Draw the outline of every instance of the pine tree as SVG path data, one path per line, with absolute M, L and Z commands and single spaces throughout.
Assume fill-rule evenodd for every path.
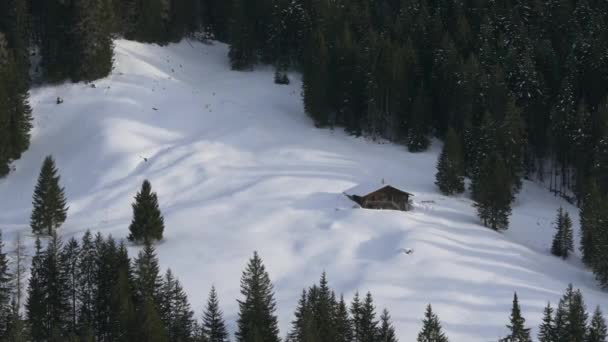
M 41 63 L 46 80 L 56 83 L 69 79 L 72 73 L 73 66 L 78 64 L 74 35 L 72 30 L 75 24 L 75 17 L 74 13 L 73 2 L 69 2 L 60 0 L 50 0 L 48 1 L 34 1 L 32 9 L 35 15 L 34 36 L 40 45 Z
M 336 307 L 335 322 L 336 335 L 335 340 L 337 342 L 351 342 L 353 338 L 352 326 L 347 307 L 343 297 L 342 295 Z
M 461 142 L 454 129 L 449 128 L 444 146 L 443 147 L 437 166 L 436 181 L 435 183 L 443 194 L 448 195 L 456 194 L 464 192 L 464 169 Z
M 191 309 L 186 295 L 181 286 L 179 280 L 175 279 L 170 269 L 168 269 L 165 275 L 161 291 L 160 310 L 160 315 L 167 332 L 168 341 L 176 341 L 185 342 L 190 340 L 194 332 L 194 326 L 193 313 Z
M 368 292 L 362 305 L 358 330 L 359 332 L 359 342 L 375 342 L 378 326 L 378 322 L 376 319 L 375 307 L 373 303 L 372 293 Z
M 142 185 L 141 191 L 137 193 L 133 207 L 133 218 L 129 228 L 130 232 L 128 239 L 133 242 L 140 243 L 152 242 L 156 240 L 162 240 L 164 228 L 164 219 L 160 211 L 157 194 L 152 191 L 150 182 L 145 180 Z
M 146 296 L 143 300 L 137 315 L 138 319 L 138 341 L 157 342 L 167 342 L 171 341 L 167 337 L 165 328 L 159 314 L 153 298 Z
M 62 242 L 55 234 L 50 241 L 45 251 L 43 264 L 44 268 L 43 278 L 45 283 L 44 286 L 44 301 L 46 308 L 46 318 L 45 323 L 51 339 L 67 336 L 69 320 L 69 299 L 67 289 L 67 279 L 62 262 Z
M 272 342 L 276 342 L 280 341 L 278 335 L 279 331 L 277 318 L 275 313 L 276 309 L 276 304 L 273 292 L 273 287 L 268 274 L 257 252 L 256 251 L 250 260 L 241 278 L 241 293 L 244 299 L 238 300 L 239 308 L 239 312 L 237 322 L 237 329 L 235 336 L 237 342 L 255 342 L 259 341 Z
M 553 242 L 551 250 L 554 255 L 567 259 L 568 255 L 573 251 L 573 239 L 572 222 L 570 218 L 568 213 L 563 210 L 561 207 L 558 211 L 558 215 L 556 223 L 557 225 L 557 230 Z
M 478 215 L 485 226 L 489 227 L 495 230 L 503 229 L 507 229 L 509 224 L 509 217 L 511 213 L 511 203 L 513 199 L 510 177 L 503 161 L 501 157 L 495 154 L 486 161 L 479 175 L 480 179 L 477 183 L 476 192 L 474 196 L 476 202 L 474 205 L 477 209 Z
M 510 320 L 510 325 L 506 325 L 510 332 L 509 335 L 500 340 L 506 342 L 532 342 L 530 335 L 530 329 L 525 327 L 525 320 L 521 313 L 521 309 L 519 305 L 517 294 L 514 294 L 512 310 Z
M 392 324 L 390 316 L 388 310 L 384 309 L 380 319 L 381 323 L 379 330 L 378 338 L 377 342 L 398 342 L 396 335 L 395 330 Z
M 248 16 L 249 10 L 248 1 L 244 0 L 233 0 L 232 16 L 230 20 L 230 44 L 229 57 L 232 70 L 251 70 L 257 61 L 254 37 L 254 28 L 251 24 L 251 20 Z
M 78 62 L 75 68 L 73 79 L 78 80 L 90 81 L 107 76 L 111 72 L 113 60 L 113 51 L 112 32 L 114 28 L 114 15 L 111 0 L 80 0 L 75 2 L 75 30 L 74 37 L 78 52 Z
M 9 261 L 4 250 L 4 244 L 2 240 L 2 235 L 0 230 L 0 337 L 6 337 L 8 334 L 13 310 L 11 298 L 13 291 L 13 283 L 12 275 L 9 271 Z
M 127 36 L 128 38 L 137 40 L 142 42 L 164 44 L 168 41 L 167 26 L 169 22 L 169 1 L 163 0 L 136 0 L 135 3 L 134 18 L 132 18 L 135 22 L 133 33 Z
M 63 224 L 67 216 L 68 207 L 66 207 L 66 201 L 63 188 L 59 185 L 60 176 L 57 173 L 54 160 L 51 156 L 47 156 L 44 161 L 34 192 L 33 199 L 33 209 L 30 224 L 33 232 L 37 234 L 44 234 L 53 235 L 58 228 Z
M 46 317 L 45 292 L 44 266 L 44 254 L 38 237 L 35 244 L 35 253 L 32 258 L 31 269 L 31 274 L 28 282 L 26 308 L 26 315 L 29 325 L 30 334 L 33 341 L 43 341 L 47 338 Z
M 599 306 L 595 310 L 588 328 L 586 337 L 585 338 L 585 342 L 606 342 L 608 334 L 608 330 L 606 324 Z
M 137 338 L 134 328 L 136 324 L 134 296 L 133 292 L 134 288 L 132 276 L 132 270 L 125 244 L 121 244 L 118 249 L 117 255 L 116 280 L 111 291 L 111 302 L 110 306 L 112 322 L 111 340 L 121 342 L 128 342 Z
M 291 322 L 292 328 L 287 337 L 287 341 L 292 342 L 299 342 L 304 341 L 304 333 L 305 315 L 307 315 L 307 310 L 309 310 L 308 298 L 308 294 L 306 290 L 303 290 L 294 314 L 295 317 L 293 321 Z
M 328 95 L 328 69 L 328 52 L 326 39 L 321 30 L 316 30 L 308 40 L 306 50 L 311 55 L 307 55 L 302 68 L 302 93 L 305 112 L 313 119 L 314 123 L 317 127 L 324 127 L 330 124 L 330 109 Z
M 68 314 L 68 332 L 74 335 L 78 333 L 78 313 L 79 305 L 78 301 L 79 281 L 79 271 L 78 266 L 80 250 L 77 240 L 73 238 L 67 242 L 62 251 L 61 256 L 61 262 L 66 279 L 66 289 L 69 307 Z
M 206 342 L 229 342 L 228 333 L 225 324 L 222 311 L 220 310 L 218 297 L 214 286 L 212 286 L 203 316 L 201 331 L 202 340 Z
M 521 109 L 517 107 L 514 100 L 510 99 L 506 105 L 505 112 L 505 116 L 502 123 L 500 133 L 500 146 L 506 167 L 510 174 L 513 193 L 517 193 L 522 185 L 522 180 L 524 169 L 524 155 L 526 144 L 527 144 L 525 123 L 522 118 Z
M 604 205 L 597 185 L 594 181 L 589 188 L 589 192 L 584 198 L 580 212 L 580 220 L 581 234 L 580 247 L 583 262 L 588 266 L 593 266 L 595 262 L 598 251 L 596 245 L 597 235 L 600 234 L 603 216 L 602 216 Z
M 558 341 L 562 341 L 583 342 L 586 334 L 586 324 L 588 316 L 580 290 L 574 290 L 572 285 L 570 284 L 560 302 L 556 314 L 555 322 L 556 330 L 556 336 Z
M 135 298 L 139 304 L 143 303 L 147 299 L 152 299 L 157 306 L 161 300 L 162 279 L 159 274 L 160 272 L 157 258 L 154 247 L 150 244 L 146 244 L 143 249 L 138 255 L 134 262 L 134 276 Z
M 26 306 L 31 336 L 34 341 L 62 341 L 67 335 L 67 328 L 69 324 L 69 301 L 66 289 L 67 282 L 61 261 L 61 241 L 54 235 L 44 252 L 38 238 L 36 242 L 36 252 L 32 260 L 32 271 L 28 287 L 28 297 Z
M 555 323 L 553 317 L 553 309 L 549 302 L 543 312 L 543 319 L 541 324 L 539 328 L 538 338 L 539 342 L 556 342 L 556 334 Z
M 98 270 L 97 253 L 93 239 L 90 231 L 86 231 L 81 240 L 80 249 L 77 268 L 78 268 L 78 283 L 77 300 L 79 304 L 78 317 L 78 331 L 82 333 L 92 328 L 97 310 L 95 306 L 98 290 L 97 278 Z
M 111 296 L 114 285 L 117 280 L 116 275 L 116 271 L 118 267 L 117 261 L 118 249 L 115 241 L 110 234 L 106 240 L 99 232 L 95 238 L 94 242 L 97 256 L 96 261 L 96 267 L 97 273 L 95 276 L 95 282 L 97 286 L 97 294 L 95 300 L 95 322 L 94 327 L 95 335 L 97 340 L 107 340 L 112 332 L 112 311 L 111 313 L 112 300 Z
M 417 342 L 448 342 L 448 339 L 442 331 L 441 325 L 439 319 L 436 314 L 433 313 L 431 305 L 429 304 L 426 309 L 425 316 L 423 320 L 423 327 L 418 336 Z

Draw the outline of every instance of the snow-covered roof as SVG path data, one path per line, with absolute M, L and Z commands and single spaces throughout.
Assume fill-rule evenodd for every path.
M 364 196 L 387 186 L 390 186 L 404 192 L 407 192 L 397 186 L 385 181 L 382 184 L 382 180 L 378 182 L 367 182 L 361 183 L 355 186 L 344 191 L 345 194 L 351 196 L 355 195 L 360 196 Z

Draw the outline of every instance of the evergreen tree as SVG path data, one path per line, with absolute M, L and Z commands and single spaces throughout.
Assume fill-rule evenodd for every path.
M 347 307 L 343 297 L 341 296 L 340 300 L 336 306 L 335 323 L 336 334 L 335 341 L 338 342 L 351 342 L 353 338 L 352 326 Z
M 506 105 L 505 114 L 500 132 L 500 146 L 506 167 L 510 174 L 513 193 L 517 193 L 522 185 L 522 179 L 524 171 L 524 154 L 527 141 L 525 123 L 522 118 L 521 111 L 512 99 L 509 99 Z
M 0 338 L 8 336 L 13 310 L 11 296 L 13 292 L 13 287 L 12 276 L 9 271 L 9 262 L 7 255 L 4 251 L 4 246 L 1 231 L 0 233 Z
M 67 335 L 69 320 L 69 299 L 67 289 L 67 279 L 62 262 L 62 244 L 58 237 L 54 234 L 45 251 L 43 264 L 44 270 L 43 278 L 44 280 L 44 302 L 46 309 L 45 325 L 50 338 L 58 341 L 57 338 L 65 338 Z
M 156 306 L 161 302 L 162 279 L 159 274 L 160 272 L 157 258 L 154 247 L 150 244 L 146 244 L 143 249 L 138 255 L 134 262 L 134 276 L 135 298 L 140 305 L 147 299 L 151 299 Z
M 159 314 L 153 298 L 148 296 L 143 298 L 141 306 L 137 315 L 138 317 L 138 340 L 150 342 L 167 342 L 171 341 L 167 337 L 165 328 Z
M 179 280 L 175 279 L 170 269 L 168 269 L 165 275 L 161 291 L 160 315 L 167 332 L 168 341 L 189 342 L 194 332 L 194 326 L 193 313 L 191 309 L 186 295 L 181 286 Z
M 432 310 L 431 305 L 428 305 L 426 309 L 425 316 L 423 320 L 423 326 L 422 330 L 418 334 L 417 342 L 448 342 L 448 339 L 442 331 L 441 325 L 439 319 L 436 314 L 434 314 Z
M 558 341 L 564 341 L 583 342 L 586 334 L 586 324 L 588 316 L 586 310 L 581 292 L 573 289 L 572 285 L 569 285 L 558 306 L 555 319 L 556 335 Z
M 567 212 L 564 212 L 563 208 L 558 209 L 557 226 L 557 230 L 553 240 L 553 242 L 551 250 L 553 255 L 559 256 L 565 259 L 568 257 L 569 253 L 573 251 L 573 239 L 572 222 Z
M 381 323 L 378 334 L 378 342 L 398 342 L 396 335 L 395 330 L 392 324 L 390 316 L 388 310 L 384 309 L 380 319 Z
M 78 259 L 78 281 L 77 300 L 79 304 L 78 315 L 78 330 L 80 334 L 92 329 L 95 319 L 96 311 L 96 300 L 98 291 L 97 276 L 98 272 L 97 251 L 90 231 L 86 231 L 82 238 L 80 246 L 80 251 Z
M 66 207 L 66 201 L 63 188 L 59 185 L 60 176 L 57 173 L 54 160 L 51 156 L 47 156 L 44 161 L 34 192 L 33 199 L 33 210 L 30 223 L 33 232 L 37 234 L 44 234 L 53 235 L 58 228 L 63 224 L 67 216 L 68 207 Z
M 464 169 L 461 142 L 455 131 L 451 128 L 449 128 L 444 146 L 443 147 L 437 166 L 436 181 L 435 183 L 443 194 L 450 195 L 464 192 Z
M 585 342 L 606 342 L 608 334 L 608 330 L 606 324 L 599 306 L 595 310 L 588 328 L 587 334 L 585 338 Z
M 233 7 L 232 10 L 232 16 L 230 20 L 230 43 L 229 57 L 232 70 L 251 70 L 257 61 L 254 37 L 254 32 L 255 28 L 252 26 L 250 17 L 248 15 L 251 9 L 250 2 L 245 0 L 232 0 Z
M 294 315 L 295 317 L 293 321 L 291 322 L 292 328 L 287 337 L 287 341 L 292 342 L 299 342 L 304 341 L 305 316 L 308 314 L 306 310 L 309 310 L 308 299 L 308 294 L 306 290 L 303 290 Z
M 136 324 L 135 309 L 135 304 L 133 298 L 133 292 L 134 288 L 132 276 L 132 270 L 125 245 L 121 243 L 118 249 L 117 255 L 116 280 L 112 288 L 111 295 L 112 303 L 111 301 L 112 333 L 111 331 L 112 340 L 120 342 L 126 342 L 131 341 L 137 338 L 134 328 Z
M 511 181 L 502 158 L 495 154 L 485 162 L 479 175 L 480 179 L 477 182 L 474 197 L 476 202 L 474 206 L 477 208 L 478 215 L 485 226 L 489 227 L 495 230 L 503 229 L 507 229 L 509 224 L 509 217 L 511 213 L 511 203 L 513 200 Z
M 583 262 L 588 266 L 593 266 L 595 262 L 598 251 L 596 244 L 597 237 L 601 232 L 604 205 L 597 184 L 593 183 L 589 188 L 589 192 L 583 201 L 580 213 L 580 220 L 581 234 L 580 247 Z
M 74 37 L 78 52 L 78 62 L 75 68 L 73 79 L 78 80 L 90 81 L 107 76 L 111 72 L 113 59 L 113 51 L 112 32 L 114 28 L 114 15 L 111 0 L 80 0 L 75 2 L 75 22 L 74 26 L 75 30 Z
M 311 54 L 305 56 L 302 73 L 302 93 L 305 111 L 313 120 L 317 127 L 324 127 L 330 124 L 330 109 L 328 97 L 328 69 L 328 53 L 326 40 L 321 30 L 316 30 L 308 40 L 306 50 Z
M 152 242 L 156 240 L 162 240 L 164 228 L 164 219 L 160 211 L 157 194 L 152 191 L 150 182 L 145 180 L 142 185 L 141 191 L 137 193 L 133 207 L 133 218 L 129 228 L 130 232 L 128 239 L 137 243 L 148 242 Z
M 36 238 L 35 253 L 32 258 L 31 269 L 31 274 L 28 282 L 26 308 L 26 315 L 28 322 L 30 334 L 33 341 L 43 341 L 47 338 L 48 331 L 45 324 L 46 320 L 45 290 L 44 267 L 44 256 L 39 238 Z
M 69 309 L 68 312 L 68 333 L 75 336 L 78 332 L 78 316 L 79 304 L 78 300 L 79 284 L 79 270 L 78 265 L 80 250 L 78 243 L 73 237 L 67 242 L 62 251 L 61 256 L 61 262 L 66 279 L 66 289 Z
M 165 44 L 168 40 L 167 25 L 169 24 L 170 16 L 170 2 L 167 0 L 136 0 L 135 3 L 134 17 L 135 25 L 133 33 L 127 36 L 128 37 L 143 42 Z
M 215 287 L 212 287 L 203 316 L 201 331 L 202 341 L 209 342 L 229 342 L 228 333 L 225 324 L 222 312 L 219 307 L 219 301 Z
M 553 317 L 553 309 L 549 302 L 543 312 L 543 319 L 541 324 L 539 327 L 538 338 L 539 342 L 556 342 L 556 332 L 555 325 Z
M 510 324 L 506 327 L 510 330 L 509 335 L 500 340 L 506 342 L 532 342 L 530 335 L 530 329 L 525 327 L 525 320 L 521 313 L 521 309 L 519 305 L 517 294 L 514 294 L 512 310 L 510 320 Z
M 257 252 L 256 251 L 250 260 L 241 278 L 241 292 L 243 299 L 238 301 L 239 307 L 239 312 L 237 322 L 237 329 L 235 336 L 237 342 L 255 342 L 259 341 L 274 342 L 280 341 L 278 335 L 279 331 L 277 318 L 275 313 L 276 309 L 276 304 L 273 292 L 273 287 L 268 274 Z

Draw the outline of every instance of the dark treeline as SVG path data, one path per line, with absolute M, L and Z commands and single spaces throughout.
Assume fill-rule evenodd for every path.
M 14 342 L 107 341 L 186 342 L 229 342 L 230 338 L 215 287 L 212 287 L 200 320 L 196 319 L 180 282 L 169 269 L 162 275 L 154 247 L 147 243 L 135 259 L 131 259 L 123 242 L 118 243 L 111 236 L 106 238 L 86 232 L 79 241 L 73 238 L 63 244 L 56 235 L 46 241 L 36 240 L 35 252 L 31 259 L 31 273 L 26 290 L 23 246 L 18 238 L 14 252 L 7 254 L 0 239 L 0 341 Z M 233 340 L 239 342 L 387 342 L 399 342 L 389 312 L 385 309 L 378 313 L 371 294 L 360 296 L 357 292 L 349 304 L 330 288 L 325 273 L 318 283 L 304 290 L 296 308 L 290 330 L 284 340 L 280 338 L 273 284 L 259 255 L 255 252 L 244 269 L 241 279 L 241 295 Z M 537 337 L 539 342 L 606 342 L 607 330 L 603 316 L 598 306 L 590 319 L 581 292 L 570 285 L 556 307 L 546 306 Z M 500 342 L 532 342 L 530 330 L 526 325 L 516 293 L 506 335 Z M 418 342 L 448 342 L 438 317 L 428 305 L 417 338 Z M 23 303 L 25 308 L 23 314 L 20 309 Z
M 9 342 L 28 341 L 36 342 L 67 341 L 226 342 L 230 339 L 215 287 L 211 289 L 201 320 L 196 319 L 180 282 L 169 269 L 162 275 L 153 245 L 146 244 L 135 259 L 131 259 L 123 242 L 118 243 L 111 236 L 106 238 L 86 232 L 80 241 L 73 238 L 63 244 L 56 234 L 47 240 L 44 247 L 40 239 L 36 239 L 35 252 L 31 259 L 31 275 L 25 290 L 25 261 L 21 240 L 17 240 L 14 255 L 6 255 L 0 238 L 0 340 Z M 304 291 L 295 313 L 295 317 L 286 341 L 293 342 L 356 342 L 398 342 L 389 313 L 386 308 L 378 318 L 370 292 L 362 300 L 357 293 L 349 307 L 341 296 L 338 300 L 323 274 L 319 283 Z M 280 342 L 274 290 L 268 273 L 259 255 L 255 252 L 243 272 L 241 280 L 241 293 L 234 340 L 240 342 Z M 442 332 L 437 316 L 428 311 L 424 331 L 431 336 Z M 25 309 L 23 315 L 20 309 L 23 302 Z M 15 266 L 8 263 L 12 256 Z

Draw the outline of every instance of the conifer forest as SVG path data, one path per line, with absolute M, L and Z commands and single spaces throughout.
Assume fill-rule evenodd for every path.
M 484 341 L 511 342 L 607 342 L 608 332 L 604 316 L 608 287 L 608 0 L 0 0 L 0 342 L 410 342 Z M 407 211 L 373 211 L 358 200 L 388 185 L 412 197 Z M 211 280 L 225 270 L 209 261 L 224 257 L 239 263 L 240 284 L 229 276 L 239 298 L 225 298 L 222 285 Z M 178 279 L 204 267 L 206 298 L 200 298 L 201 281 L 192 286 Z M 376 188 L 361 194 L 347 193 L 346 187 L 374 179 Z M 465 322 L 498 312 L 504 322 Z M 411 279 L 433 279 L 410 287 L 394 274 L 404 273 Z M 173 251 L 187 251 L 192 259 L 166 258 Z M 316 281 L 293 279 L 292 268 L 303 277 L 314 273 Z M 440 293 L 430 301 L 414 289 Z M 480 314 L 460 317 L 458 305 Z M 415 320 L 401 300 L 416 304 Z M 471 293 L 445 292 L 453 285 Z M 492 299 L 474 297 L 488 289 Z M 288 293 L 296 280 L 301 293 Z M 441 263 L 452 258 L 454 267 Z

